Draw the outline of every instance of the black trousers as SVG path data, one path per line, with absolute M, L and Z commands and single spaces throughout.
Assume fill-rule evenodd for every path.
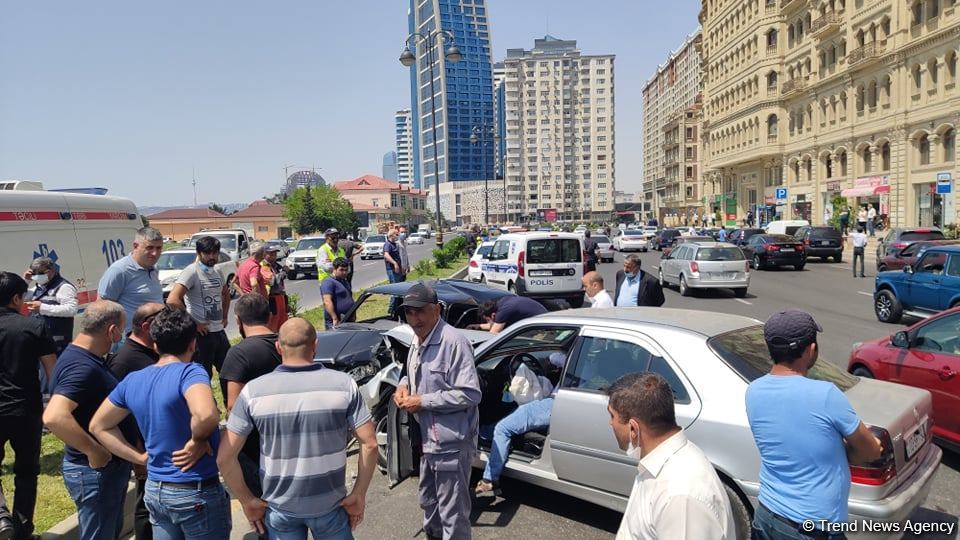
M 204 368 L 208 375 L 212 377 L 212 367 L 216 367 L 219 373 L 226 355 L 230 347 L 229 341 L 224 330 L 219 332 L 209 332 L 205 335 L 198 335 L 196 350 L 194 355 L 191 361 L 201 364 Z
M 864 247 L 854 247 L 854 254 L 852 264 L 852 268 L 854 277 L 858 276 L 857 271 L 857 265 L 859 259 L 859 276 L 862 277 L 864 276 Z
M 12 515 L 0 488 L 0 518 L 8 518 L 13 521 L 16 532 L 16 538 L 29 538 L 34 529 L 33 519 L 37 495 L 38 478 L 40 471 L 40 457 L 42 426 L 41 414 L 22 416 L 0 416 L 0 463 L 5 457 L 5 444 L 9 441 L 15 456 L 13 471 L 14 475 L 14 488 L 15 502 Z

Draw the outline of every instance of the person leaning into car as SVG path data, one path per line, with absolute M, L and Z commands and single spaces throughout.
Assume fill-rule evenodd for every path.
M 428 539 L 470 539 L 471 495 L 469 485 L 473 457 L 477 447 L 481 393 L 471 344 L 465 336 L 440 318 L 441 311 L 436 292 L 432 287 L 421 282 L 412 286 L 403 297 L 401 308 L 415 336 L 407 357 L 407 373 L 399 382 L 393 399 L 399 408 L 416 416 L 419 423 L 422 446 L 420 469 L 419 502 L 425 513 L 423 529 Z
M 634 253 L 625 257 L 623 270 L 617 272 L 616 279 L 616 292 L 614 297 L 617 307 L 628 307 L 639 306 L 658 307 L 663 305 L 665 301 L 661 285 L 655 277 L 641 270 L 641 258 Z

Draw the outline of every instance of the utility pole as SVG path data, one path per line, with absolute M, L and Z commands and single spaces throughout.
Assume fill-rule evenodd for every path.
M 195 171 L 195 166 L 192 173 L 193 199 L 193 206 L 196 207 L 198 206 L 197 195 L 197 183 Z

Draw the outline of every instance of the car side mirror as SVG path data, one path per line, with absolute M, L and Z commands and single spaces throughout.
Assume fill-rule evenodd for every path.
M 904 273 L 909 274 L 913 274 L 914 272 L 914 270 L 912 266 L 911 265 L 907 265 L 903 267 L 903 269 Z
M 909 348 L 910 344 L 909 336 L 906 331 L 900 331 L 895 334 L 891 339 L 892 345 L 899 348 Z

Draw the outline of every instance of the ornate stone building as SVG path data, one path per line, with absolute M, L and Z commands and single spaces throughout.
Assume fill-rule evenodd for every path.
M 821 224 L 833 210 L 833 201 L 841 196 L 850 205 L 872 204 L 896 226 L 940 225 L 956 222 L 955 189 L 948 195 L 937 194 L 936 179 L 958 178 L 956 128 L 960 121 L 960 89 L 957 84 L 957 58 L 960 53 L 960 4 L 957 0 L 703 0 L 700 18 L 703 29 L 705 189 L 716 190 L 710 204 L 731 223 L 743 218 L 749 209 L 767 213 L 769 218 L 804 219 Z

